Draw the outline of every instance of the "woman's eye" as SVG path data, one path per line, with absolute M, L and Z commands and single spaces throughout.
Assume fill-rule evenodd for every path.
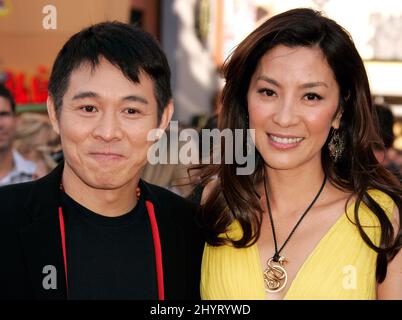
M 259 88 L 258 93 L 261 93 L 267 96 L 273 96 L 277 94 L 272 90 L 264 88 L 265 89 L 260 89 Z
M 94 106 L 88 105 L 86 106 L 84 106 L 80 108 L 82 110 L 88 113 L 92 113 L 96 111 L 96 108 Z
M 322 97 L 314 93 L 309 93 L 305 95 L 306 100 L 312 101 L 317 100 L 321 100 L 322 98 Z

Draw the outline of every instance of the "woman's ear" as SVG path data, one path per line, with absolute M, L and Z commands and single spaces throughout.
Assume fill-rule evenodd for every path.
M 342 117 L 344 111 L 343 107 L 345 102 L 345 99 L 341 96 L 340 96 L 336 112 L 333 118 L 331 125 L 334 129 L 339 129 L 340 125 L 340 121 Z

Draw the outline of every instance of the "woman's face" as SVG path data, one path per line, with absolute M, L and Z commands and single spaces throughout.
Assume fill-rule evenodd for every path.
M 279 170 L 307 168 L 305 166 L 316 165 L 321 166 L 321 150 L 328 136 L 331 126 L 338 129 L 340 113 L 336 114 L 338 109 L 339 99 L 339 87 L 336 81 L 332 70 L 328 64 L 320 48 L 300 47 L 290 47 L 278 45 L 266 53 L 261 59 L 251 80 L 247 96 L 250 128 L 255 129 L 255 144 L 268 167 Z

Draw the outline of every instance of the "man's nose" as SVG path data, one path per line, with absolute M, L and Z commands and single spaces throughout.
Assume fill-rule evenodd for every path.
M 99 119 L 97 124 L 92 134 L 97 138 L 107 142 L 122 139 L 123 135 L 122 125 L 117 116 L 114 112 L 105 112 Z

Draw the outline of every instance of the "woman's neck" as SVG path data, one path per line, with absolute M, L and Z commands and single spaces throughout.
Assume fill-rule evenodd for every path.
M 305 208 L 314 198 L 317 194 L 323 182 L 325 174 L 321 167 L 318 171 L 316 167 L 312 170 L 305 169 L 301 170 L 277 170 L 269 168 L 266 168 L 266 175 L 268 198 L 270 202 L 271 209 L 280 212 L 291 212 L 299 208 Z M 265 204 L 264 183 L 262 183 L 263 201 Z

